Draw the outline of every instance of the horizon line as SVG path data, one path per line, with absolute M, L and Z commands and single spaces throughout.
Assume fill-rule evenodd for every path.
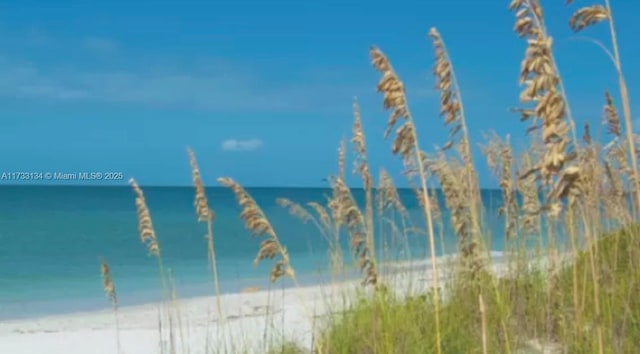
M 108 183 L 102 184 L 63 184 L 45 183 L 41 184 L 37 183 L 10 183 L 4 184 L 0 183 L 0 188 L 5 187 L 84 187 L 91 188 L 95 187 L 108 188 L 130 188 L 129 183 L 123 184 Z M 331 186 L 275 186 L 253 185 L 243 185 L 243 188 L 258 189 L 331 189 Z M 149 188 L 194 188 L 194 186 L 190 184 L 176 184 L 172 185 L 152 184 L 139 184 L 140 187 Z M 227 187 L 221 185 L 207 186 L 205 184 L 205 189 L 213 188 L 228 189 Z M 492 187 L 481 187 L 480 190 L 500 190 L 500 188 Z M 395 187 L 400 190 L 413 189 L 410 187 Z M 349 187 L 353 189 L 365 189 L 362 187 Z M 439 190 L 442 188 L 429 188 Z M 374 190 L 378 188 L 373 187 Z

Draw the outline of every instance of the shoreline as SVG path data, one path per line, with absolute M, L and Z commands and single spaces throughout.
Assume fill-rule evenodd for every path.
M 370 288 L 362 289 L 359 279 L 348 279 L 337 282 L 303 286 L 221 294 L 220 299 L 223 311 L 222 322 L 216 313 L 216 295 L 203 296 L 177 299 L 182 327 L 174 323 L 174 334 L 178 352 L 184 352 L 188 346 L 189 353 L 204 353 L 207 348 L 217 348 L 222 352 L 261 352 L 267 343 L 276 343 L 283 338 L 307 348 L 311 346 L 314 332 L 327 316 L 341 311 L 357 298 L 357 292 L 372 293 Z M 158 328 L 158 316 L 163 303 L 155 302 L 140 305 L 124 306 L 118 309 L 118 332 L 113 310 L 106 309 L 32 318 L 0 321 L 0 352 L 16 354 L 42 352 L 54 354 L 71 353 L 119 353 L 154 354 L 159 352 L 159 343 L 168 343 L 167 333 L 160 334 Z M 388 280 L 388 287 L 401 297 L 426 291 L 432 286 L 430 269 L 422 269 L 424 264 L 430 264 L 429 258 L 400 264 L 386 265 L 381 271 L 381 277 Z M 451 269 L 447 265 L 451 255 L 438 258 L 441 281 L 447 279 Z M 494 272 L 501 273 L 506 269 L 505 262 L 492 257 L 491 267 Z M 273 338 L 264 338 L 265 326 L 270 326 L 272 320 L 275 331 L 271 330 Z M 118 352 L 118 341 L 121 348 Z
M 111 310 L 111 305 L 101 292 L 99 297 L 86 297 L 71 299 L 40 300 L 32 301 L 24 307 L 36 304 L 40 307 L 49 306 L 62 306 L 64 309 L 48 310 L 35 310 L 17 314 L 12 311 L 10 315 L 0 317 L 0 323 L 15 322 L 76 315 L 100 313 Z M 237 286 L 221 290 L 220 297 L 244 293 L 249 291 L 254 292 L 269 291 L 278 292 L 296 287 L 288 279 L 284 279 L 285 283 L 269 284 L 267 277 L 261 278 L 253 277 L 241 278 L 226 281 L 231 282 L 242 283 L 247 286 Z M 298 274 L 298 280 L 302 288 L 325 286 L 326 284 L 352 282 L 357 281 L 361 274 L 350 266 L 333 280 L 330 271 L 305 273 Z M 383 261 L 379 263 L 380 274 L 384 277 L 388 277 L 398 273 L 409 272 L 416 274 L 426 271 L 431 272 L 431 263 L 430 258 L 417 258 L 408 260 L 397 260 Z M 179 300 L 184 301 L 214 297 L 214 288 L 209 279 L 202 281 L 178 285 L 177 291 Z M 126 295 L 127 303 L 119 306 L 121 311 L 143 307 L 163 302 L 160 293 L 162 289 L 155 290 L 147 289 L 136 293 L 130 293 Z M 454 258 L 457 254 L 445 254 L 437 257 L 439 266 L 447 265 L 447 262 Z M 504 258 L 504 251 L 491 251 L 492 262 L 502 262 Z M 82 303 L 79 309 L 68 307 L 73 303 Z M 183 293 L 184 288 L 189 289 Z

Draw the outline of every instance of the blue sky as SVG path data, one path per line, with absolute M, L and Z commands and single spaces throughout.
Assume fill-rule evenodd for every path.
M 375 88 L 378 75 L 369 64 L 368 47 L 377 44 L 389 57 L 405 83 L 424 149 L 444 144 L 447 132 L 438 116 L 438 98 L 431 72 L 434 51 L 425 34 L 434 25 L 444 37 L 457 72 L 483 186 L 495 186 L 477 146 L 485 132 L 510 133 L 516 146 L 525 144 L 524 125 L 507 109 L 518 105 L 517 75 L 526 44 L 513 33 L 514 14 L 507 11 L 508 1 L 348 1 L 344 0 L 306 1 L 40 1 L 20 0 L 0 4 L 0 151 L 1 171 L 117 171 L 148 185 L 186 185 L 191 182 L 185 147 L 191 146 L 197 153 L 206 183 L 213 184 L 218 176 L 230 176 L 249 186 L 322 186 L 321 179 L 335 170 L 338 141 L 351 133 L 351 105 L 354 95 L 360 100 L 374 170 L 381 166 L 399 172 L 400 165 L 382 136 L 387 117 Z M 597 135 L 605 88 L 617 93 L 616 73 L 601 50 L 591 43 L 572 39 L 567 20 L 576 6 L 591 2 L 582 0 L 570 9 L 561 1 L 542 1 L 573 113 L 579 123 L 590 121 Z M 634 35 L 640 31 L 640 2 L 613 0 L 622 56 L 633 104 L 640 102 L 640 48 Z M 578 35 L 607 39 L 606 26 L 601 25 Z

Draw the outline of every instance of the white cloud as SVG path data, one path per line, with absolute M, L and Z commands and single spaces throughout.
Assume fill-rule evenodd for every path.
M 251 151 L 259 149 L 263 144 L 262 140 L 258 139 L 239 140 L 237 139 L 228 139 L 223 141 L 221 146 L 224 151 Z

